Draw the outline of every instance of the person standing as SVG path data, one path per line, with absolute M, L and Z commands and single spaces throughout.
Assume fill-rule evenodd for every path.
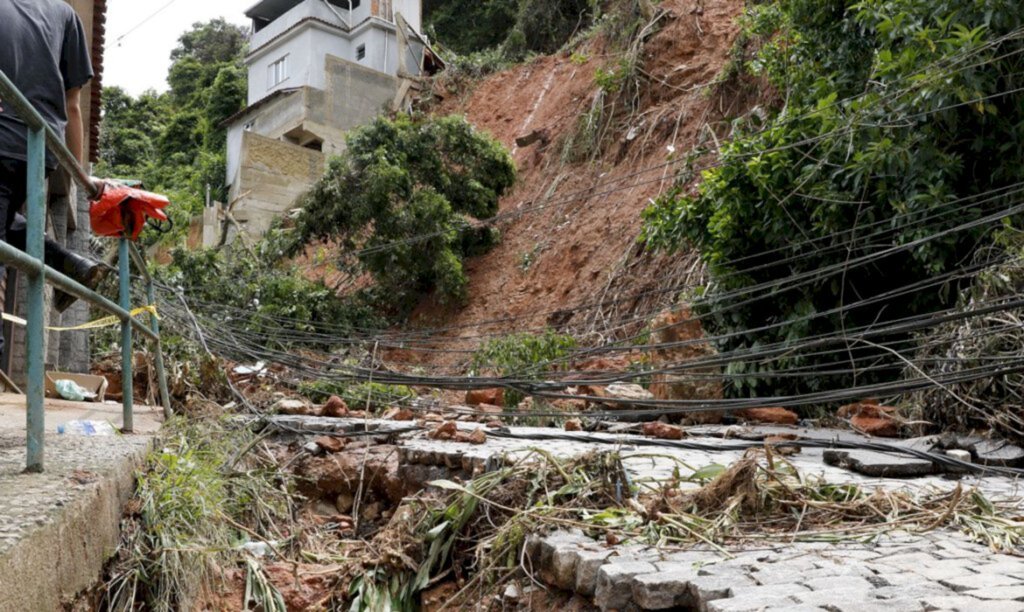
M 86 35 L 82 23 L 71 6 L 62 0 L 0 0 L 0 68 L 58 135 L 63 135 L 68 148 L 79 161 L 83 162 L 84 127 L 80 99 L 82 88 L 94 77 Z M 26 220 L 19 212 L 25 202 L 27 187 L 27 125 L 4 106 L 0 99 L 0 239 L 24 251 L 26 236 Z M 87 286 L 94 289 L 107 271 L 106 266 L 68 250 L 53 240 L 47 239 L 45 245 L 46 264 Z M 58 292 L 54 305 L 61 313 L 75 301 L 74 296 Z M 46 164 L 47 175 L 57 168 L 56 158 L 47 151 Z M 102 188 L 103 182 L 93 178 L 96 188 Z M 0 354 L 5 346 L 0 332 Z M 4 266 L 0 265 L 0 279 L 5 271 Z

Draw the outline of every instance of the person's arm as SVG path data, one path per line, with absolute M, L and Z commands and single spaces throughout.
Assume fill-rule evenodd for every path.
M 84 161 L 83 157 L 84 149 L 83 143 L 84 139 L 84 126 L 80 100 L 81 87 L 66 90 L 66 99 L 67 125 L 66 129 L 65 140 L 67 147 L 74 157 L 84 166 Z

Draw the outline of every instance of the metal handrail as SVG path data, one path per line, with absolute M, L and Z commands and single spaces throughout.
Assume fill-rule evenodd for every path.
M 90 178 L 60 138 L 7 76 L 0 70 L 0 101 L 27 125 L 27 229 L 26 248 L 24 252 L 0 241 L 0 260 L 24 272 L 28 278 L 26 323 L 27 383 L 26 394 L 27 416 L 27 472 L 41 472 L 44 467 L 45 410 L 44 399 L 44 291 L 46 282 L 120 319 L 122 331 L 122 361 L 123 431 L 129 434 L 133 429 L 133 369 L 132 330 L 136 330 L 155 344 L 157 374 L 162 405 L 168 417 L 171 411 L 163 361 L 158 319 L 155 313 L 151 313 L 150 328 L 131 316 L 131 264 L 133 259 L 146 280 L 147 297 L 152 305 L 155 294 L 152 281 L 142 256 L 125 237 L 119 240 L 119 305 L 113 302 L 57 271 L 45 265 L 44 252 L 46 202 L 45 167 L 47 148 L 53 153 L 58 163 L 90 198 L 100 195 Z

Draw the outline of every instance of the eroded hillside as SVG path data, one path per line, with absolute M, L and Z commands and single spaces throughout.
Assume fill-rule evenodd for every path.
M 472 350 L 483 337 L 511 332 L 552 328 L 607 338 L 636 332 L 648 319 L 675 300 L 679 292 L 700 275 L 696 258 L 654 256 L 637 243 L 643 210 L 682 175 L 688 152 L 713 143 L 729 129 L 728 119 L 747 110 L 757 102 L 732 86 L 715 84 L 730 58 L 739 29 L 736 20 L 745 6 L 741 0 L 729 0 L 709 5 L 691 0 L 662 2 L 657 13 L 637 35 L 643 44 L 634 73 L 638 87 L 633 98 L 623 101 L 608 91 L 607 76 L 621 64 L 628 51 L 617 51 L 606 30 L 556 55 L 542 56 L 464 87 L 438 86 L 435 92 L 441 101 L 431 109 L 435 114 L 462 113 L 478 128 L 492 134 L 511 150 L 521 174 L 517 188 L 502 200 L 496 223 L 502 233 L 501 244 L 488 253 L 468 260 L 469 303 L 463 308 L 444 307 L 427 299 L 413 315 L 414 326 L 446 329 L 431 340 L 450 349 Z M 579 151 L 580 134 L 600 104 L 608 117 L 592 150 Z M 455 365 L 460 352 L 425 357 Z M 395 359 L 423 360 L 425 354 L 411 351 Z

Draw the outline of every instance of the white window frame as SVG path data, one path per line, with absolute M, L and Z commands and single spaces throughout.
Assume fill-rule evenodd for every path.
M 268 65 L 268 90 L 276 87 L 282 83 L 288 80 L 289 76 L 288 69 L 288 60 L 290 54 L 286 54 L 277 60 Z

